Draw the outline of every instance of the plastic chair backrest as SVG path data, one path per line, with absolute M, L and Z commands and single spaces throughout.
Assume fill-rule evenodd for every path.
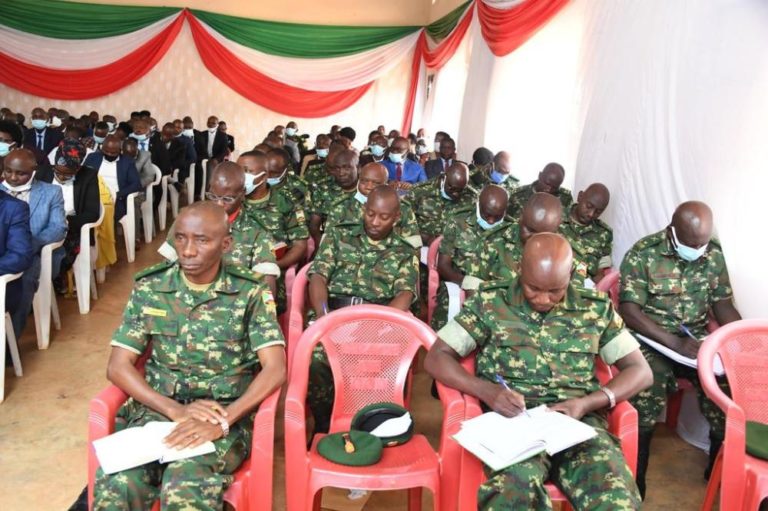
M 304 330 L 304 326 L 306 301 L 306 290 L 308 286 L 308 272 L 311 264 L 307 264 L 296 274 L 292 282 L 291 299 L 288 305 L 289 310 L 288 314 L 289 320 L 287 344 L 287 364 L 290 369 L 295 349 Z
M 596 289 L 608 293 L 613 303 L 615 309 L 619 307 L 619 293 L 620 271 L 612 269 L 596 284 Z
M 391 402 L 404 405 L 404 392 L 407 375 L 418 349 L 422 347 L 428 350 L 436 339 L 435 333 L 425 324 L 410 314 L 390 307 L 377 305 L 359 305 L 340 309 L 319 319 L 301 336 L 295 351 L 291 379 L 297 378 L 297 382 L 306 381 L 314 346 L 319 343 L 324 347 L 334 376 L 335 394 L 331 426 L 332 431 L 348 429 L 355 413 L 366 405 L 378 402 Z
M 439 248 L 443 237 L 439 236 L 430 243 L 427 254 L 428 278 L 428 290 L 427 294 L 428 318 L 427 322 L 431 324 L 432 316 L 437 304 L 437 294 L 440 283 L 440 276 L 437 267 L 439 252 Z

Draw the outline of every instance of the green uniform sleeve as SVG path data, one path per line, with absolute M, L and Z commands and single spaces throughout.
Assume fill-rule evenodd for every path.
M 276 259 L 272 250 L 276 240 L 267 231 L 259 231 L 259 233 L 254 241 L 251 254 L 250 269 L 259 273 L 267 275 L 280 276 L 280 270 L 276 263 Z
M 717 287 L 713 290 L 712 299 L 713 303 L 716 303 L 720 301 L 732 299 L 733 293 L 727 268 L 724 257 L 721 251 L 719 249 L 717 253 L 718 257 L 718 263 L 720 270 L 718 277 Z
M 640 253 L 632 248 L 625 256 L 620 267 L 621 277 L 620 293 L 619 302 L 632 302 L 637 304 L 642 307 L 647 303 L 648 295 L 648 281 L 647 268 Z
M 417 288 L 419 280 L 419 262 L 414 253 L 406 254 L 399 266 L 397 278 L 393 284 L 393 288 L 395 295 L 405 291 L 411 292 L 414 296 L 415 301 L 417 294 Z
M 323 276 L 329 283 L 334 273 L 336 264 L 334 255 L 337 245 L 337 237 L 338 229 L 330 229 L 324 235 L 308 273 L 310 275 L 317 274 Z
M 119 347 L 140 355 L 145 351 L 148 343 L 148 335 L 144 327 L 144 323 L 142 319 L 141 294 L 137 284 L 133 290 L 126 305 L 123 316 L 123 321 L 115 332 L 112 337 L 111 346 Z
M 613 363 L 639 348 L 639 344 L 624 326 L 624 321 L 609 302 L 607 312 L 608 318 L 608 322 L 599 342 L 599 353 L 602 359 L 609 365 Z
M 474 294 L 470 299 L 466 301 L 461 311 L 438 332 L 439 337 L 462 357 L 466 356 L 479 346 L 483 346 L 487 341 L 491 332 L 483 320 L 487 315 L 483 313 L 483 304 L 487 298 L 486 293 L 480 292 Z
M 453 258 L 457 251 L 456 244 L 456 240 L 459 233 L 459 218 L 454 216 L 447 221 L 442 240 L 440 243 L 439 253 L 447 256 Z
M 255 352 L 266 347 L 277 345 L 285 345 L 285 341 L 276 316 L 276 306 L 273 295 L 266 285 L 262 284 L 255 284 L 251 291 L 250 296 L 251 309 L 247 324 L 247 334 L 251 349 Z
M 419 232 L 416 218 L 411 205 L 407 201 L 401 200 L 401 204 L 400 235 L 407 242 L 416 248 L 420 248 L 422 245 L 422 240 Z

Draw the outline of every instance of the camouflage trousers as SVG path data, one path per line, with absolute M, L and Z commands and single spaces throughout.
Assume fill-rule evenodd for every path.
M 652 431 L 657 419 L 667 402 L 667 397 L 678 390 L 677 378 L 684 378 L 690 380 L 696 390 L 700 409 L 710 426 L 710 435 L 719 438 L 723 438 L 725 417 L 722 411 L 703 392 L 698 377 L 697 370 L 674 362 L 660 353 L 640 342 L 642 351 L 652 370 L 654 379 L 653 385 L 635 396 L 629 401 L 638 411 L 640 433 Z M 725 378 L 718 378 L 718 383 L 725 393 L 731 395 Z
M 226 487 L 234 481 L 233 474 L 247 456 L 250 449 L 252 432 L 249 419 L 245 418 L 232 426 L 228 437 L 214 441 L 216 452 L 165 464 L 154 462 L 106 476 L 100 467 L 97 472 L 94 493 L 94 511 L 145 511 L 151 509 L 155 501 L 159 499 L 163 511 L 187 511 L 192 510 L 217 511 L 223 509 L 223 495 Z M 121 409 L 118 419 L 122 419 L 119 429 L 143 425 L 151 421 L 167 421 L 166 417 L 130 400 Z
M 478 508 L 487 511 L 551 510 L 553 506 L 544 485 L 548 480 L 557 485 L 568 498 L 574 509 L 596 511 L 636 510 L 641 508 L 641 499 L 633 477 L 623 457 L 619 441 L 605 429 L 606 421 L 595 413 L 584 417 L 582 421 L 594 427 L 599 432 L 596 437 L 552 456 L 543 453 L 495 473 L 486 470 L 489 479 L 478 490 Z
M 327 432 L 331 416 L 335 393 L 333 376 L 331 368 L 324 349 L 321 344 L 314 347 L 310 368 L 307 399 L 315 421 L 315 432 Z

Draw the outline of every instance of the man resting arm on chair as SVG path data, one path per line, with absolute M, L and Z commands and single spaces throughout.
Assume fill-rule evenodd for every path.
M 552 456 L 543 453 L 493 474 L 479 489 L 478 502 L 481 509 L 551 509 L 552 505 L 543 483 L 551 480 L 562 489 L 575 509 L 640 509 L 640 497 L 617 440 L 606 431 L 605 409 L 634 395 L 652 383 L 651 372 L 638 347 L 604 293 L 577 288 L 571 283 L 572 251 L 566 240 L 558 234 L 542 233 L 530 238 L 524 248 L 519 279 L 489 283 L 465 303 L 461 312 L 438 333 L 439 338 L 426 357 L 425 369 L 444 384 L 480 399 L 487 408 L 510 417 L 521 413 L 525 408 L 543 404 L 593 426 L 598 432 L 597 437 Z M 622 371 L 602 389 L 595 374 L 595 358 L 598 354 L 607 364 L 614 364 Z M 465 371 L 458 361 L 477 349 L 476 376 Z M 502 376 L 512 391 L 494 382 L 496 375 Z

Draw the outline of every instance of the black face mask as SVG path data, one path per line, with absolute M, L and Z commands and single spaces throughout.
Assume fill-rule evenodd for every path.
M 119 156 L 120 155 L 109 156 L 111 155 L 104 154 L 103 156 L 104 160 L 108 161 L 109 162 L 114 162 Z

